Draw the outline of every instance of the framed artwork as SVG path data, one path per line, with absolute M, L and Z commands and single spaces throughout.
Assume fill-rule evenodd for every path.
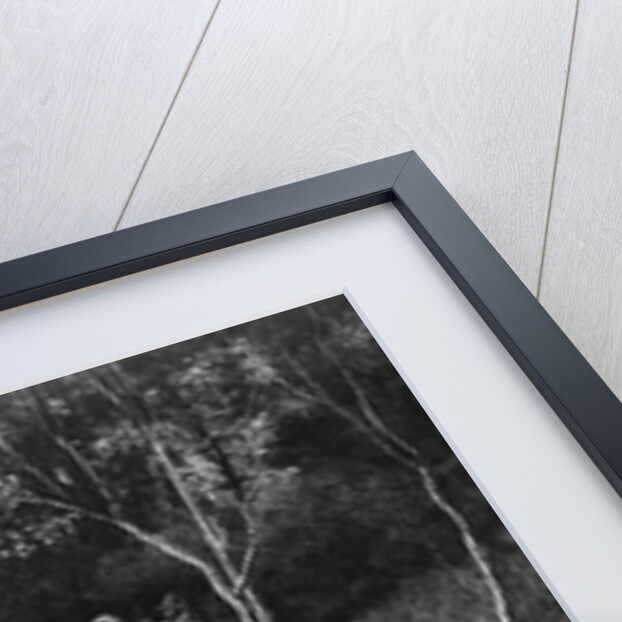
M 616 586 L 622 552 L 622 405 L 422 162 L 411 152 L 0 264 L 0 585 L 0 619 L 34 622 L 199 622 L 466 621 L 614 621 L 622 617 L 622 598 Z

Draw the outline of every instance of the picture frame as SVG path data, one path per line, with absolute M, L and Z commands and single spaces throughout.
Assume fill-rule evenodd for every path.
M 146 270 L 388 202 L 392 203 L 562 421 L 618 494 L 622 495 L 622 404 L 422 161 L 412 151 L 100 236 L 0 264 L 0 311 L 8 309 Z

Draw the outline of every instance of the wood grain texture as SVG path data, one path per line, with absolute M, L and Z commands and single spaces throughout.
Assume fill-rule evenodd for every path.
M 622 4 L 613 0 L 580 3 L 565 115 L 548 236 L 545 252 L 540 299 L 546 308 L 618 396 L 622 399 L 622 126 L 620 120 L 622 105 L 622 48 L 619 43 L 622 30 Z
M 131 0 L 120 2 L 95 0 L 35 2 L 31 0 L 8 0 L 0 3 L 0 261 L 5 260 L 112 230 L 121 211 L 213 9 L 215 0 L 185 0 L 181 3 L 158 0 Z
M 123 227 L 414 148 L 531 288 L 537 277 L 575 2 L 568 0 L 542 2 L 369 0 L 331 1 L 223 0 L 123 219 Z

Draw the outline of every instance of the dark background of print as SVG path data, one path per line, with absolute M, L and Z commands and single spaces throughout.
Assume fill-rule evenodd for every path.
M 556 622 L 567 618 L 344 297 L 337 297 L 0 397 L 0 621 L 5 622 L 236 622 L 509 622 Z

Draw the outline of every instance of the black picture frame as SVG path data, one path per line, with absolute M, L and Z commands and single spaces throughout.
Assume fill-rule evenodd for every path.
M 410 225 L 621 497 L 622 491 L 622 404 L 498 253 L 421 160 L 412 151 L 89 239 L 0 264 L 0 311 L 279 232 L 391 201 Z

